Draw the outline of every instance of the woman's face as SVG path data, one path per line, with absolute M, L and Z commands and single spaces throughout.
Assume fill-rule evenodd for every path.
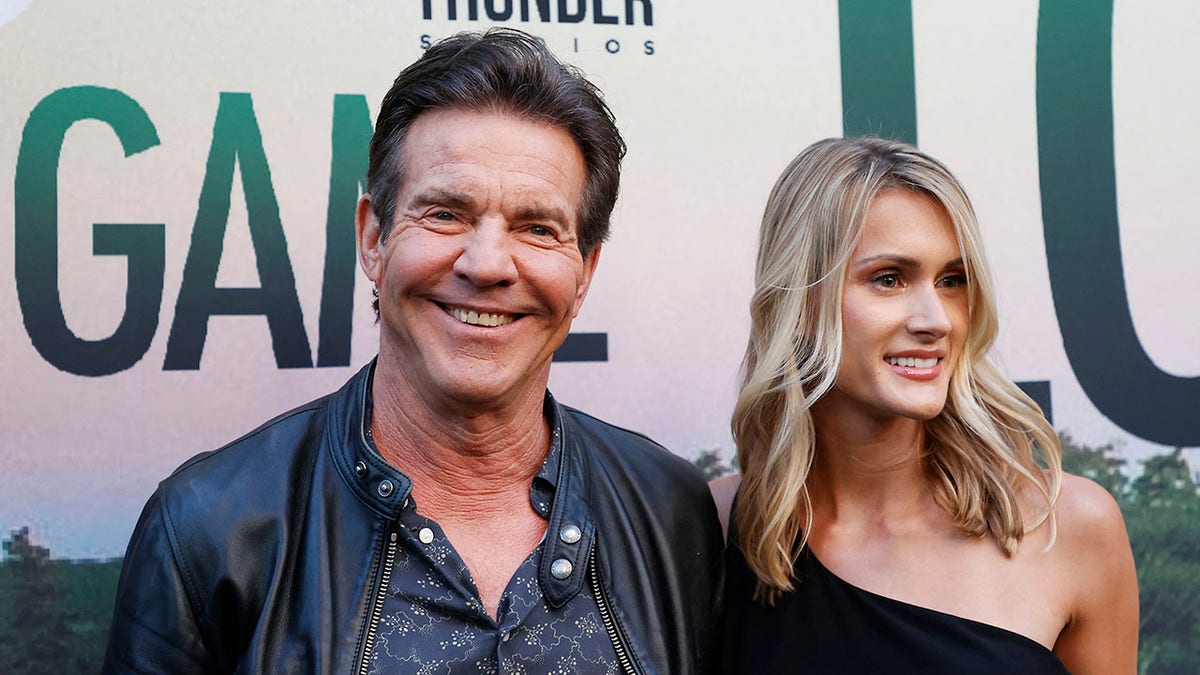
M 961 352 L 968 326 L 968 287 L 964 264 L 950 218 L 940 204 L 920 193 L 895 188 L 882 191 L 870 205 L 862 237 L 849 261 L 841 305 L 843 324 L 843 355 L 835 386 L 822 405 L 827 410 L 839 408 L 876 418 L 901 417 L 925 420 L 935 417 L 945 405 L 950 377 Z

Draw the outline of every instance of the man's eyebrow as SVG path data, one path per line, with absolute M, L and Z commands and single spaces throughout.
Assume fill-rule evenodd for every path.
M 431 188 L 416 195 L 412 200 L 411 205 L 418 208 L 434 205 L 445 206 L 449 208 L 467 211 L 472 210 L 476 204 L 474 199 L 470 194 L 445 188 Z M 565 225 L 572 222 L 564 210 L 556 206 L 533 205 L 522 209 L 515 214 L 518 219 L 524 221 L 540 221 L 561 223 Z
M 548 206 L 536 205 L 520 209 L 515 215 L 519 221 L 539 221 L 559 223 L 565 225 L 569 225 L 571 221 L 567 214 L 560 208 L 553 206 Z
M 412 205 L 418 207 L 433 205 L 443 205 L 454 209 L 469 210 L 475 203 L 469 194 L 442 188 L 432 188 L 415 196 L 412 200 Z

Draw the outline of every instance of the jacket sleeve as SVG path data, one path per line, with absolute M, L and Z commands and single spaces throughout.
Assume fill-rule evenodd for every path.
M 184 674 L 220 672 L 206 648 L 195 609 L 199 606 L 189 588 L 195 581 L 188 576 L 162 496 L 162 486 L 147 503 L 130 540 L 119 579 L 115 609 L 102 670 L 103 674 L 162 673 Z

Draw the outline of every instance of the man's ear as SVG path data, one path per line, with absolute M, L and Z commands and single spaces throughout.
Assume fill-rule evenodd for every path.
M 590 287 L 600 255 L 601 245 L 597 244 L 588 254 L 583 261 L 583 275 L 578 289 L 572 316 L 577 316 L 582 306 Z
M 378 286 L 383 251 L 381 238 L 382 233 L 379 221 L 371 202 L 369 194 L 364 194 L 358 201 L 355 218 L 357 247 L 360 266 L 368 278 Z

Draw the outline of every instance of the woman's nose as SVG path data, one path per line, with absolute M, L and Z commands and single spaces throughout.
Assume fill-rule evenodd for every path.
M 945 305 L 946 300 L 940 295 L 936 287 L 931 285 L 915 288 L 910 296 L 910 313 L 908 323 L 908 330 L 915 334 L 927 335 L 934 339 L 943 337 L 950 332 L 952 325 L 949 314 Z

